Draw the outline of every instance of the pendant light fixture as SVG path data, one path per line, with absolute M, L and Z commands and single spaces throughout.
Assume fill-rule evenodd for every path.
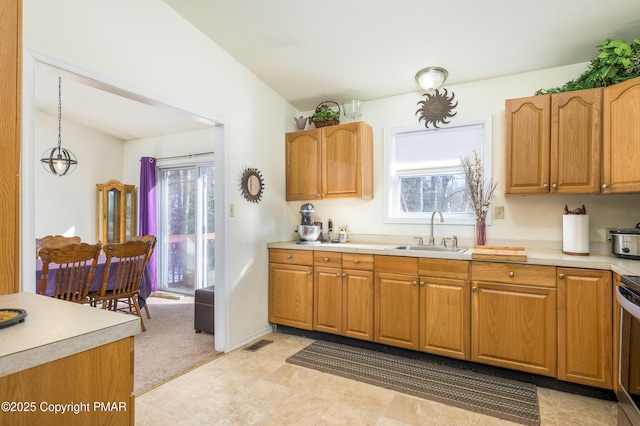
M 61 147 L 61 77 L 59 77 L 58 94 L 58 145 L 45 151 L 40 161 L 46 171 L 57 176 L 64 176 L 73 172 L 77 166 L 78 162 L 74 154 L 70 151 Z

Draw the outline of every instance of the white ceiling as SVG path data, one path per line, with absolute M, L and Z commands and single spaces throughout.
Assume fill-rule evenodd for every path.
M 414 78 L 417 71 L 428 66 L 441 66 L 450 72 L 445 86 L 589 61 L 598 55 L 597 44 L 608 38 L 630 41 L 640 37 L 640 0 L 542 0 L 525 2 L 510 0 L 460 0 L 454 3 L 423 0 L 324 0 L 320 2 L 285 0 L 163 0 L 293 105 L 301 111 L 311 110 L 324 100 L 340 102 L 348 99 L 373 100 L 420 90 Z M 147 108 L 131 113 L 129 108 L 141 105 L 116 105 L 105 94 L 63 82 L 63 117 L 69 119 L 78 112 L 94 115 L 81 118 L 97 124 L 123 139 L 148 137 L 152 129 L 170 125 L 172 120 L 169 116 L 152 117 L 158 108 Z M 38 107 L 57 113 L 57 76 L 46 79 L 38 73 L 37 86 Z M 47 86 L 46 101 L 40 98 Z M 178 120 L 183 125 L 191 123 Z

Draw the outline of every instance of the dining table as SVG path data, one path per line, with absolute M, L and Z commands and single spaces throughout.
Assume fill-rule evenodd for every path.
M 147 264 L 144 270 L 139 289 L 138 298 L 138 303 L 140 308 L 144 307 L 147 299 L 152 292 L 150 271 Z M 90 288 L 90 292 L 98 292 L 102 284 L 105 271 L 106 261 L 106 255 L 103 254 L 99 256 L 95 271 L 92 280 Z M 54 295 L 56 275 L 53 271 L 58 269 L 58 265 L 50 262 L 45 295 L 50 296 Z M 107 285 L 107 289 L 113 288 L 113 284 L 115 280 L 115 269 L 119 259 L 112 259 L 111 264 L 109 278 Z M 36 291 L 40 294 L 40 283 L 42 272 L 42 260 L 38 258 L 36 261 Z

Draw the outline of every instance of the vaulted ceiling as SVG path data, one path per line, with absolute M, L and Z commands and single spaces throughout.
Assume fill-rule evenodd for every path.
M 318 103 L 327 100 L 341 102 L 348 99 L 370 100 L 418 91 L 414 77 L 417 71 L 428 66 L 441 66 L 450 72 L 445 86 L 589 61 L 598 54 L 597 44 L 608 38 L 630 41 L 640 37 L 640 0 L 540 0 L 533 2 L 506 0 L 460 0 L 454 3 L 423 0 L 325 0 L 318 2 L 287 0 L 162 0 L 229 53 L 300 111 L 313 110 Z M 107 99 L 104 90 L 73 79 L 66 83 L 63 100 L 66 119 L 91 120 L 105 132 L 123 139 L 134 139 L 169 132 L 168 124 L 180 129 L 190 128 L 191 120 L 161 111 L 154 105 L 149 106 L 117 95 Z M 37 72 L 36 92 L 38 108 L 57 114 L 57 76 Z M 96 107 L 100 105 L 108 107 L 108 112 Z M 78 90 L 78 98 L 69 92 Z M 128 112 L 130 108 L 136 108 L 135 114 Z

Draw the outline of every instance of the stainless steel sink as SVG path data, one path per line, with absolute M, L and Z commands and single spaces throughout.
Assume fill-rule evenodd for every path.
M 398 246 L 387 248 L 389 249 L 398 250 L 421 251 L 443 252 L 448 253 L 462 253 L 466 251 L 466 248 L 460 248 L 439 246 L 425 245 L 415 245 L 411 246 Z

